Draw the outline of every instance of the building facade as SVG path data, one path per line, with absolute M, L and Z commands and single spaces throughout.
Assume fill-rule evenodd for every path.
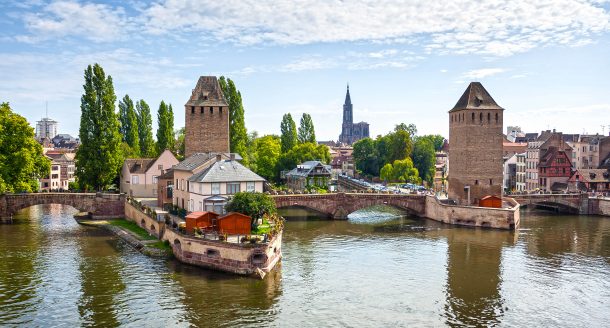
M 339 143 L 347 145 L 350 145 L 361 139 L 369 137 L 369 124 L 365 122 L 353 123 L 353 108 L 349 91 L 349 86 L 347 86 L 346 98 L 343 107 L 343 114 L 342 131 L 339 137 Z
M 125 159 L 120 176 L 121 181 L 120 186 L 120 191 L 126 193 L 132 197 L 138 197 L 157 198 L 158 186 L 158 178 L 179 162 L 169 150 L 166 150 L 156 158 Z
M 329 185 L 332 174 L 332 169 L 330 165 L 326 165 L 318 161 L 307 161 L 296 166 L 297 167 L 285 174 L 286 183 L 289 188 L 296 191 L 303 191 L 310 187 L 327 188 Z
M 55 137 L 58 133 L 58 122 L 50 118 L 46 117 L 41 119 L 42 120 L 36 122 L 36 126 L 35 133 L 37 140 L 41 140 L 44 138 L 48 138 L 49 140 Z
M 48 150 L 45 154 L 51 161 L 51 169 L 49 175 L 41 179 L 40 180 L 40 190 L 51 191 L 57 190 L 64 191 L 69 189 L 69 185 L 71 182 L 75 182 L 75 153 L 58 151 L 59 150 Z
M 571 175 L 572 166 L 569 153 L 565 149 L 561 149 L 551 145 L 542 155 L 538 166 L 539 174 L 539 188 L 545 192 L 552 191 L 567 191 L 568 187 L 567 183 Z
M 191 96 L 185 105 L 185 158 L 197 153 L 228 153 L 230 149 L 229 142 L 229 111 L 228 106 L 216 76 L 201 76 L 192 92 Z
M 522 192 L 526 190 L 526 153 L 524 152 L 522 153 L 514 155 L 516 156 L 516 180 L 515 185 L 517 193 L 518 192 Z
M 450 164 L 448 174 L 448 197 L 461 205 L 467 205 L 478 204 L 480 199 L 489 195 L 501 196 L 503 179 L 503 108 L 498 105 L 479 82 L 471 82 L 454 107 L 449 112 L 449 160 Z

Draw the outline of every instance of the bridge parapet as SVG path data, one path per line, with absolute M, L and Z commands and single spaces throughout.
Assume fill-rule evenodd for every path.
M 15 214 L 18 210 L 32 206 L 42 204 L 60 204 L 72 206 L 80 211 L 90 213 L 93 219 L 100 219 L 124 217 L 124 206 L 126 198 L 126 194 L 88 193 L 26 193 L 24 194 L 6 194 L 0 195 L 0 218 L 8 218 Z

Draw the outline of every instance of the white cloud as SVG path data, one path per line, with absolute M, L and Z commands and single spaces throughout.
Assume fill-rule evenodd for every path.
M 53 2 L 46 6 L 42 12 L 25 14 L 24 19 L 25 25 L 27 29 L 32 34 L 26 35 L 20 35 L 15 38 L 19 41 L 26 42 L 35 42 L 57 37 L 72 36 L 79 36 L 97 42 L 113 41 L 125 35 L 129 26 L 129 20 L 121 7 L 114 8 L 104 4 L 81 3 L 69 0 L 66 1 L 62 0 Z
M 325 42 L 369 41 L 391 43 L 418 42 L 430 52 L 465 54 L 475 53 L 498 56 L 505 56 L 550 44 L 580 45 L 589 42 L 593 35 L 610 29 L 609 14 L 598 1 L 566 0 L 547 0 L 479 1 L 457 0 L 453 1 L 433 0 L 407 3 L 391 0 L 348 2 L 317 0 L 306 0 L 297 4 L 288 0 L 263 1 L 257 0 L 227 0 L 222 3 L 172 0 L 168 0 L 153 5 L 145 11 L 145 26 L 150 33 L 161 34 L 180 32 L 196 32 L 215 39 L 245 45 L 270 43 L 277 44 L 307 44 Z M 423 35 L 431 36 L 417 41 L 412 40 Z M 380 52 L 371 56 L 384 56 Z
M 480 79 L 499 74 L 507 71 L 506 69 L 502 68 L 486 68 L 482 69 L 478 69 L 469 71 L 463 74 L 463 78 L 472 80 L 475 79 Z

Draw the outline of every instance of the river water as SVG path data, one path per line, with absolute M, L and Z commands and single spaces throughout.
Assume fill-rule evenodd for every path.
M 282 265 L 263 281 L 219 273 L 144 256 L 104 230 L 78 225 L 72 217 L 75 209 L 60 205 L 41 205 L 22 210 L 12 224 L 0 225 L 0 326 L 105 326 L 157 327 L 180 326 L 221 327 L 225 326 L 280 327 L 360 327 L 439 326 L 602 327 L 610 322 L 610 218 L 554 215 L 532 212 L 522 213 L 522 231 L 512 232 L 451 227 L 426 220 L 395 216 L 375 211 L 354 213 L 348 221 L 317 220 L 296 210 L 282 213 L 290 218 L 285 227 Z

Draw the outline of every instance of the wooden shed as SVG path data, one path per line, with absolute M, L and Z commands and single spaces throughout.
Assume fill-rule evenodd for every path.
M 193 234 L 195 228 L 208 229 L 214 229 L 217 223 L 217 219 L 219 215 L 213 212 L 192 212 L 185 217 L 186 225 L 186 234 Z
M 502 198 L 494 195 L 488 195 L 479 200 L 479 207 L 502 208 Z
M 222 233 L 231 234 L 246 234 L 246 235 L 251 233 L 251 217 L 244 214 L 239 213 L 235 212 L 230 212 L 223 216 L 218 219 L 218 231 Z

